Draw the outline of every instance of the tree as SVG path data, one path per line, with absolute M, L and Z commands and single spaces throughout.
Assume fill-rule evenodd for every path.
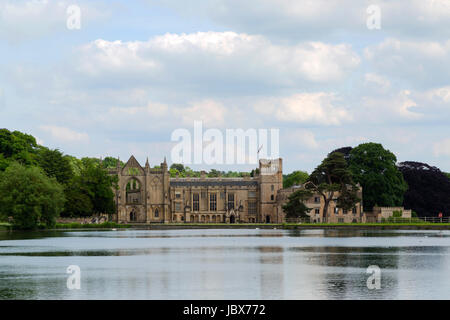
M 444 173 L 449 179 L 450 179 L 450 173 Z
M 91 199 L 92 205 L 92 211 L 95 213 L 107 213 L 111 214 L 115 212 L 114 192 L 113 192 L 112 188 L 117 188 L 118 177 L 109 175 L 106 170 L 95 161 L 87 160 L 87 158 L 83 158 L 84 162 L 84 166 L 79 177 L 76 182 L 81 190 L 81 192 L 87 195 Z
M 0 216 L 6 217 L 12 216 L 14 225 L 21 229 L 34 229 L 41 223 L 48 227 L 53 226 L 64 206 L 65 199 L 62 186 L 53 178 L 47 177 L 41 169 L 36 167 L 26 167 L 18 163 L 14 162 L 0 175 Z
M 402 173 L 398 169 L 396 165 L 396 156 L 388 150 L 384 149 L 382 145 L 377 143 L 365 143 L 360 145 L 350 151 L 349 168 L 355 181 L 361 185 L 363 189 L 363 200 L 364 210 L 370 211 L 375 205 L 382 206 L 400 206 L 403 202 L 403 196 L 409 186 L 404 181 Z
M 293 171 L 292 173 L 288 174 L 283 177 L 283 188 L 288 188 L 294 185 L 297 185 L 305 183 L 308 179 L 310 175 L 306 172 L 302 171 Z
M 58 149 L 52 150 L 45 147 L 40 147 L 38 154 L 38 163 L 39 165 L 49 177 L 54 177 L 60 183 L 66 185 L 73 176 L 74 174 L 72 169 L 71 162 L 69 158 L 64 156 Z
M 62 217 L 82 217 L 91 216 L 94 210 L 92 201 L 90 195 L 92 195 L 87 187 L 83 185 L 83 179 L 79 176 L 75 176 L 65 190 L 65 194 L 67 201 L 64 210 L 61 214 Z
M 288 201 L 282 208 L 286 214 L 286 218 L 301 218 L 308 217 L 308 213 L 311 209 L 306 206 L 304 202 L 313 195 L 309 190 L 301 189 L 294 192 L 288 197 Z
M 124 165 L 125 164 L 121 161 L 115 158 L 111 157 L 105 157 L 102 162 L 102 165 L 106 168 L 116 168 L 117 166 L 118 161 L 120 165 L 122 168 Z
M 404 196 L 403 204 L 406 209 L 411 209 L 415 211 L 419 217 L 436 217 L 440 211 L 445 216 L 450 216 L 450 179 L 442 172 L 437 168 L 424 163 L 408 161 L 399 164 L 399 168 L 409 187 Z
M 184 166 L 185 165 L 181 164 L 173 163 L 170 167 L 170 169 L 174 169 L 181 173 L 182 172 L 184 172 L 185 171 Z
M 38 146 L 36 140 L 33 136 L 17 131 L 11 132 L 6 129 L 0 129 L 0 153 L 2 156 L 0 163 L 0 170 L 5 169 L 10 162 L 16 161 L 22 164 L 27 165 L 36 165 L 36 150 Z
M 350 154 L 353 148 L 349 146 L 347 147 L 343 147 L 335 150 L 330 153 L 338 152 L 343 154 L 346 161 L 348 162 L 350 157 Z
M 322 221 L 325 222 L 328 215 L 328 210 L 330 202 L 338 195 L 337 200 L 337 207 L 347 210 L 351 209 L 360 200 L 357 196 L 358 189 L 356 185 L 353 181 L 351 173 L 343 154 L 338 152 L 331 152 L 311 174 L 308 180 L 305 184 L 306 188 L 320 194 L 324 201 L 324 205 Z

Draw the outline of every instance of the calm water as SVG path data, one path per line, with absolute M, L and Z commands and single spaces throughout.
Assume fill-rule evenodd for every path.
M 276 230 L 131 230 L 74 232 L 0 233 L 0 299 L 450 299 L 450 231 L 420 231 L 306 230 L 298 231 Z M 366 268 L 371 265 L 378 265 L 381 269 L 381 290 L 368 290 L 366 283 L 367 279 Z M 78 265 L 81 269 L 81 290 L 68 290 L 66 284 L 68 275 L 65 269 L 70 265 Z

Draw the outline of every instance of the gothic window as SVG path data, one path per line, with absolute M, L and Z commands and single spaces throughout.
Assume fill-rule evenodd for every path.
M 357 208 L 355 207 L 352 208 L 352 213 L 355 214 L 357 213 Z
M 180 212 L 181 210 L 181 202 L 175 202 L 175 211 Z
M 234 209 L 235 203 L 234 204 L 235 198 L 234 200 L 234 195 L 235 194 L 232 193 L 228 194 L 228 210 Z
M 155 209 L 154 216 L 156 218 L 160 217 L 159 216 L 159 210 L 157 209 Z
M 257 208 L 256 201 L 249 201 L 248 204 L 248 213 L 251 214 L 256 214 L 257 212 Z
M 193 211 L 199 211 L 199 195 L 198 193 L 194 193 L 193 196 Z
M 126 187 L 126 202 L 129 204 L 140 204 L 141 202 L 141 186 L 140 182 L 136 179 L 132 178 L 127 184 Z
M 215 193 L 211 193 L 210 196 L 210 211 L 217 211 L 217 194 Z

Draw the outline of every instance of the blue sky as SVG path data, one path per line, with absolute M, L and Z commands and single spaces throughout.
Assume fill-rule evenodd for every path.
M 166 155 L 170 163 L 171 133 L 178 128 L 192 129 L 194 120 L 202 120 L 205 128 L 231 129 L 236 128 L 280 128 L 280 155 L 284 160 L 284 172 L 300 169 L 310 171 L 333 149 L 365 142 L 379 142 L 396 154 L 399 161 L 420 161 L 450 171 L 450 7 L 450 0 L 369 1 L 331 0 L 238 0 L 182 1 L 169 0 L 147 1 L 76 1 L 0 0 L 0 126 L 33 134 L 42 144 L 76 156 L 119 156 L 125 160 L 133 153 L 143 164 L 147 155 L 152 165 L 159 164 Z M 67 7 L 77 4 L 81 10 L 81 30 L 70 30 L 66 27 Z M 369 30 L 366 26 L 368 5 L 380 7 L 381 29 Z M 225 170 L 250 170 L 252 165 L 216 166 Z M 204 164 L 193 168 L 211 168 Z

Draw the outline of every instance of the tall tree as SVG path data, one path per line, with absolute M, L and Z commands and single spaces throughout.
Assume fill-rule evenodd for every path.
M 114 192 L 113 192 L 112 188 L 117 188 L 117 184 L 118 180 L 117 176 L 111 176 L 107 173 L 106 169 L 99 165 L 97 161 L 93 161 L 83 158 L 84 162 L 84 167 L 81 172 L 79 179 L 78 177 L 76 183 L 81 187 L 84 194 L 88 195 L 91 200 L 94 213 L 107 213 L 111 214 L 115 212 Z
M 41 223 L 49 227 L 54 225 L 57 217 L 63 209 L 65 200 L 62 186 L 53 178 L 47 177 L 41 169 L 36 167 L 26 167 L 14 161 L 5 171 L 0 174 L 0 216 L 5 217 L 12 216 L 14 225 L 21 229 L 31 229 L 35 228 Z
M 355 181 L 361 185 L 363 189 L 363 200 L 364 210 L 369 211 L 376 205 L 381 206 L 400 206 L 403 202 L 403 196 L 409 186 L 404 181 L 402 173 L 398 169 L 396 165 L 396 156 L 388 150 L 384 149 L 382 145 L 377 143 L 364 143 L 352 149 L 350 153 L 349 164 L 349 168 L 353 176 Z
M 303 189 L 299 189 L 291 194 L 288 198 L 287 203 L 282 207 L 284 212 L 286 213 L 286 218 L 303 218 L 308 217 L 308 212 L 312 209 L 305 206 L 305 201 L 311 197 L 312 193 L 308 190 Z
M 308 180 L 305 184 L 305 187 L 319 194 L 324 199 L 324 207 L 322 215 L 322 221 L 326 222 L 328 214 L 328 209 L 331 201 L 337 196 L 337 207 L 348 210 L 350 209 L 360 200 L 357 195 L 358 189 L 352 178 L 352 174 L 348 168 L 347 163 L 342 153 L 336 152 L 331 152 L 311 174 Z
M 117 166 L 118 161 L 120 161 L 120 166 L 123 167 L 124 165 L 124 163 L 116 158 L 112 157 L 105 157 L 102 162 L 102 165 L 106 168 L 116 168 Z
M 44 170 L 47 176 L 56 178 L 58 182 L 63 184 L 67 184 L 74 175 L 71 164 L 70 159 L 62 154 L 58 149 L 52 150 L 45 147 L 40 147 L 38 153 L 38 163 L 40 167 Z
M 283 188 L 287 188 L 296 185 L 305 183 L 308 179 L 309 178 L 309 174 L 307 172 L 303 171 L 293 171 L 292 173 L 288 174 L 283 177 Z
M 403 204 L 405 208 L 414 210 L 420 217 L 428 216 L 429 217 L 436 217 L 440 211 L 446 216 L 450 216 L 450 179 L 442 172 L 437 168 L 424 163 L 408 161 L 399 164 L 399 169 L 402 173 L 409 187 L 404 196 Z
M 185 170 L 184 165 L 182 164 L 173 163 L 170 167 L 170 169 L 174 169 L 181 173 L 182 172 L 186 171 Z
M 16 161 L 22 164 L 27 165 L 36 165 L 36 151 L 38 146 L 36 140 L 33 136 L 17 131 L 10 132 L 9 130 L 5 129 L 0 129 L 0 155 L 2 155 L 0 166 L 0 170 L 5 169 L 11 162 Z

